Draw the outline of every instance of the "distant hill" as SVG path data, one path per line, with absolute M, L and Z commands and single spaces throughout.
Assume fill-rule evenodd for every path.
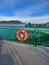
M 13 20 L 9 21 L 0 21 L 0 24 L 23 24 L 23 22 L 16 20 Z
M 49 24 L 49 22 L 45 23 L 48 24 Z

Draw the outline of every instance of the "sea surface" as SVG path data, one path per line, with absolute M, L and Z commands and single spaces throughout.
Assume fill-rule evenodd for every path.
M 17 27 L 21 26 L 19 27 L 25 27 L 25 24 L 0 24 L 0 28 L 2 26 L 19 26 Z

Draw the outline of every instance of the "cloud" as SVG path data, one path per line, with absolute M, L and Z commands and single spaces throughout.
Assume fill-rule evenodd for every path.
M 35 17 L 30 18 L 30 17 L 23 18 L 22 16 L 22 18 L 11 16 L 13 17 L 6 17 L 4 16 L 0 17 L 0 21 L 4 20 L 8 21 L 9 20 L 20 20 L 20 21 L 28 23 L 28 22 L 35 23 L 41 23 L 39 24 L 49 22 L 49 15 L 45 16 Z
M 32 5 L 23 9 L 19 11 L 13 10 L 14 15 L 17 16 L 22 17 L 20 16 L 25 17 L 26 17 L 30 15 L 30 14 L 34 14 L 40 12 L 38 11 L 43 11 L 43 7 L 44 8 L 49 6 L 49 2 L 44 2 L 36 5 Z
M 49 22 L 49 15 L 45 16 L 41 16 L 39 17 L 27 18 L 28 23 L 30 21 L 32 23 L 40 23 L 38 24 Z
M 44 22 L 48 22 L 49 21 L 49 11 L 48 14 L 46 14 L 49 9 L 49 0 L 2 0 L 2 1 L 0 1 L 0 20 L 19 20 L 24 22 L 29 22 L 30 21 L 31 23 L 44 23 Z M 37 16 L 36 13 L 40 14 L 42 12 L 42 14 L 44 13 L 44 15 L 41 16 L 41 15 Z M 46 9 L 47 7 L 48 9 Z M 32 14 L 32 16 L 30 14 Z M 45 11 L 44 8 L 45 8 Z M 34 16 L 35 13 L 35 16 Z M 14 14 L 12 15 L 12 14 Z M 40 12 L 40 13 L 39 12 Z
M 15 16 L 24 17 L 30 16 L 30 14 L 34 15 L 33 14 L 43 10 L 44 7 L 49 6 L 49 4 L 48 0 L 34 0 L 36 1 L 31 0 L 27 1 L 29 0 L 25 1 L 27 0 L 2 0 L 0 3 L 0 12 L 1 10 L 0 14 L 5 15 L 8 13 L 14 14 Z M 5 14 L 6 11 L 10 11 L 6 13 Z M 26 7 L 26 5 L 27 5 L 27 6 Z M 2 12 L 3 11 L 5 12 Z M 10 14 L 9 15 L 10 17 Z M 8 15 L 7 14 L 7 16 L 8 16 Z
M 5 9 L 3 10 L 9 9 L 14 10 L 15 6 L 16 5 L 20 4 L 23 0 L 19 1 L 21 0 L 3 0 L 1 1 L 0 2 L 0 9 Z

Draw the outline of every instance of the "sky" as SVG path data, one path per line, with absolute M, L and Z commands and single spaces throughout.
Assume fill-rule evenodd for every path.
M 0 0 L 0 21 L 3 20 L 19 20 L 23 22 L 27 22 L 36 23 L 44 23 L 49 22 L 49 0 Z

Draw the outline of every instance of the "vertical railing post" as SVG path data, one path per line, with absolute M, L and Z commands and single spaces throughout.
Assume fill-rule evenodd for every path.
M 11 26 L 10 29 L 10 40 L 13 40 L 13 30 L 12 32 L 13 28 Z
M 35 35 L 35 46 L 37 46 L 39 42 L 39 38 L 38 40 L 39 34 L 39 24 L 37 28 L 35 27 L 34 31 Z
M 36 35 L 36 26 L 34 26 L 34 46 L 38 45 L 37 44 L 36 39 L 35 41 Z
M 37 43 L 40 44 L 40 29 L 38 24 L 38 36 Z
M 37 34 L 38 34 L 37 41 L 37 46 L 39 43 L 39 33 L 40 35 L 39 30 L 39 25 L 38 23 L 38 27 Z

